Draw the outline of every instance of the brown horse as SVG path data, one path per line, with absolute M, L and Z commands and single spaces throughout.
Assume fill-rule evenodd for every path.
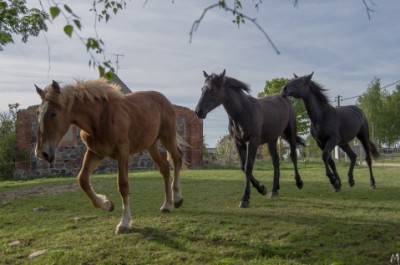
M 71 124 L 77 125 L 81 130 L 80 136 L 87 147 L 82 167 L 77 177 L 79 185 L 88 196 L 95 207 L 111 212 L 114 208 L 114 204 L 103 195 L 95 193 L 89 181 L 90 174 L 94 171 L 103 158 L 110 157 L 118 161 L 118 187 L 122 200 L 123 214 L 120 222 L 115 229 L 115 233 L 128 233 L 131 219 L 129 202 L 128 165 L 128 156 L 146 150 L 158 167 L 164 178 L 165 190 L 165 203 L 160 207 L 161 212 L 169 212 L 172 204 L 177 208 L 181 206 L 183 202 L 180 186 L 179 177 L 182 161 L 182 152 L 178 145 L 180 139 L 176 131 L 176 121 L 174 108 L 165 96 L 155 91 L 148 91 L 136 92 L 126 95 L 121 94 L 119 86 L 109 83 L 103 79 L 88 81 L 78 81 L 60 88 L 59 84 L 55 81 L 43 90 L 35 85 L 37 91 L 43 101 L 37 111 L 38 124 L 36 150 L 36 156 L 49 162 L 53 161 L 55 157 L 55 150 L 59 142 Z M 163 144 L 172 157 L 174 166 L 174 177 L 171 185 L 169 164 L 165 157 L 160 154 L 158 146 L 159 141 Z

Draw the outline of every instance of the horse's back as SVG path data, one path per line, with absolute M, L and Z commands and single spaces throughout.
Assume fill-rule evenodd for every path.
M 272 141 L 279 137 L 288 126 L 295 126 L 295 113 L 293 107 L 287 99 L 279 94 L 275 94 L 273 95 L 267 96 L 259 100 L 262 112 L 263 119 L 262 133 L 266 142 Z
M 279 94 L 274 94 L 260 99 L 260 103 L 264 112 L 268 117 L 274 119 L 274 118 L 287 120 L 289 118 L 290 112 L 294 112 L 294 110 L 288 99 L 284 97 Z
M 173 108 L 172 104 L 162 93 L 155 91 L 136 91 L 138 92 L 133 92 L 126 95 L 126 100 L 130 102 L 133 102 L 139 105 L 145 106 L 151 104 L 151 105 L 156 104 L 160 106 L 169 108 Z
M 339 120 L 340 121 L 339 128 L 341 138 L 341 142 L 347 142 L 352 140 L 360 131 L 364 129 L 367 122 L 364 112 L 358 107 L 354 105 L 348 105 L 350 106 L 345 106 L 334 108 L 338 114 Z
M 175 140 L 176 130 L 176 116 L 174 108 L 171 102 L 161 93 L 154 91 L 139 91 L 127 95 L 125 99 L 126 110 L 129 112 L 131 123 L 131 134 L 130 139 L 135 138 L 142 139 L 143 145 L 146 141 L 152 144 L 159 138 L 165 139 L 173 137 Z M 146 150 L 149 147 L 145 147 Z

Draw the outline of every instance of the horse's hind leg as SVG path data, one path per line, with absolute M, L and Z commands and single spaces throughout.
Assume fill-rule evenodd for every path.
M 115 234 L 125 233 L 129 232 L 130 228 L 130 222 L 132 218 L 130 210 L 129 199 L 129 193 L 128 170 L 128 164 L 129 154 L 128 150 L 123 150 L 123 148 L 119 148 L 123 153 L 120 154 L 118 160 L 118 189 L 122 199 L 123 205 L 123 212 L 122 217 L 120 222 L 117 226 L 115 230 Z
M 279 157 L 276 146 L 276 141 L 272 142 L 274 143 L 268 143 L 269 152 L 271 156 L 273 164 L 274 169 L 274 173 L 273 184 L 272 190 L 269 196 L 270 198 L 278 196 L 278 191 L 280 187 L 279 180 L 280 176 L 279 167 Z
M 90 175 L 96 168 L 102 159 L 90 151 L 87 150 L 84 156 L 82 168 L 78 174 L 77 179 L 79 184 L 81 188 L 87 195 L 91 201 L 94 207 L 99 208 L 106 211 L 113 211 L 114 207 L 113 203 L 104 195 L 98 194 L 94 191 L 90 183 L 89 179 Z
M 298 173 L 297 160 L 296 147 L 294 144 L 290 143 L 290 154 L 292 162 L 293 162 L 295 174 L 296 186 L 299 188 L 297 189 L 302 189 L 304 185 L 303 181 L 301 179 L 299 172 Z
M 158 165 L 159 170 L 162 175 L 164 179 L 165 197 L 164 204 L 161 206 L 160 211 L 164 213 L 166 212 L 170 212 L 171 204 L 172 206 L 171 191 L 170 172 L 169 165 L 168 161 L 160 154 L 158 146 L 158 141 L 156 141 L 148 150 L 149 153 L 154 162 Z
M 350 160 L 350 165 L 348 173 L 348 182 L 350 187 L 353 187 L 355 184 L 353 176 L 353 172 L 356 161 L 357 156 L 356 155 L 352 150 L 348 144 L 347 143 L 340 146 L 340 147 L 348 156 Z
M 174 177 L 172 181 L 171 188 L 172 186 L 172 200 L 175 208 L 179 208 L 183 203 L 183 197 L 181 193 L 180 182 L 180 172 L 182 167 L 183 159 L 183 152 L 178 146 L 175 139 L 174 140 L 169 143 L 170 144 L 163 142 L 163 143 L 172 158 L 174 166 Z
M 288 135 L 287 132 L 284 138 L 289 143 L 290 149 L 290 155 L 292 162 L 294 166 L 295 176 L 296 186 L 300 189 L 302 189 L 304 185 L 303 181 L 301 179 L 300 175 L 298 171 L 297 162 L 296 143 L 296 138 L 295 134 L 292 138 L 292 133 Z
M 372 161 L 371 156 L 369 143 L 369 139 L 365 137 L 362 135 L 363 136 L 359 136 L 358 138 L 361 142 L 365 151 L 366 156 L 365 157 L 369 170 L 370 176 L 370 186 L 372 189 L 376 189 L 375 179 L 374 178 L 372 168 Z

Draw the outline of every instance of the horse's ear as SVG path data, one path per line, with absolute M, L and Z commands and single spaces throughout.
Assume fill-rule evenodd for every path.
M 298 78 L 298 76 L 294 73 L 293 72 L 294 78 Z
M 37 92 L 42 99 L 43 99 L 44 95 L 44 91 L 39 87 L 35 84 L 34 86 L 35 86 Z
M 314 73 L 314 70 L 311 74 L 306 76 L 307 83 L 308 82 L 310 82 Z
M 208 78 L 210 76 L 204 71 L 203 70 L 203 74 L 205 78 Z
M 221 78 L 225 77 L 226 69 L 224 69 L 222 73 L 221 72 L 220 77 L 223 77 Z
M 59 93 L 61 93 L 61 90 L 59 84 L 55 81 L 53 79 L 52 84 L 52 90 L 53 88 L 54 92 Z

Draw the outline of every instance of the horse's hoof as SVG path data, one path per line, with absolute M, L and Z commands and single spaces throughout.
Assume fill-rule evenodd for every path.
M 166 208 L 162 208 L 161 210 L 160 208 L 161 213 L 169 213 L 172 211 L 170 209 Z
M 371 189 L 375 190 L 376 189 L 376 185 L 375 184 L 371 184 L 370 187 Z
M 117 226 L 115 230 L 115 234 L 126 234 L 130 232 L 130 228 L 128 227 L 121 226 Z
M 265 195 L 267 194 L 267 190 L 265 186 L 263 184 L 261 187 L 261 191 L 259 191 L 260 194 Z
M 269 194 L 269 198 L 271 199 L 278 196 L 279 194 L 279 192 L 278 191 L 274 191 Z
M 302 189 L 304 185 L 303 181 L 301 180 L 297 182 L 296 181 L 296 186 L 297 184 L 298 189 Z
M 249 201 L 241 201 L 239 205 L 240 208 L 248 208 L 250 203 Z
M 352 187 L 355 185 L 355 181 L 353 180 L 351 181 L 349 181 L 349 186 Z
M 110 212 L 114 210 L 114 205 L 112 201 L 109 201 L 110 204 L 108 212 L 109 210 Z
M 340 181 L 336 181 L 336 182 L 333 186 L 335 190 L 339 190 L 339 192 L 341 188 L 341 184 Z
M 341 189 L 339 188 L 334 188 L 334 192 L 336 192 L 336 193 L 341 191 Z
M 177 208 L 181 207 L 183 203 L 183 197 L 182 199 L 176 202 L 174 202 L 174 207 Z

